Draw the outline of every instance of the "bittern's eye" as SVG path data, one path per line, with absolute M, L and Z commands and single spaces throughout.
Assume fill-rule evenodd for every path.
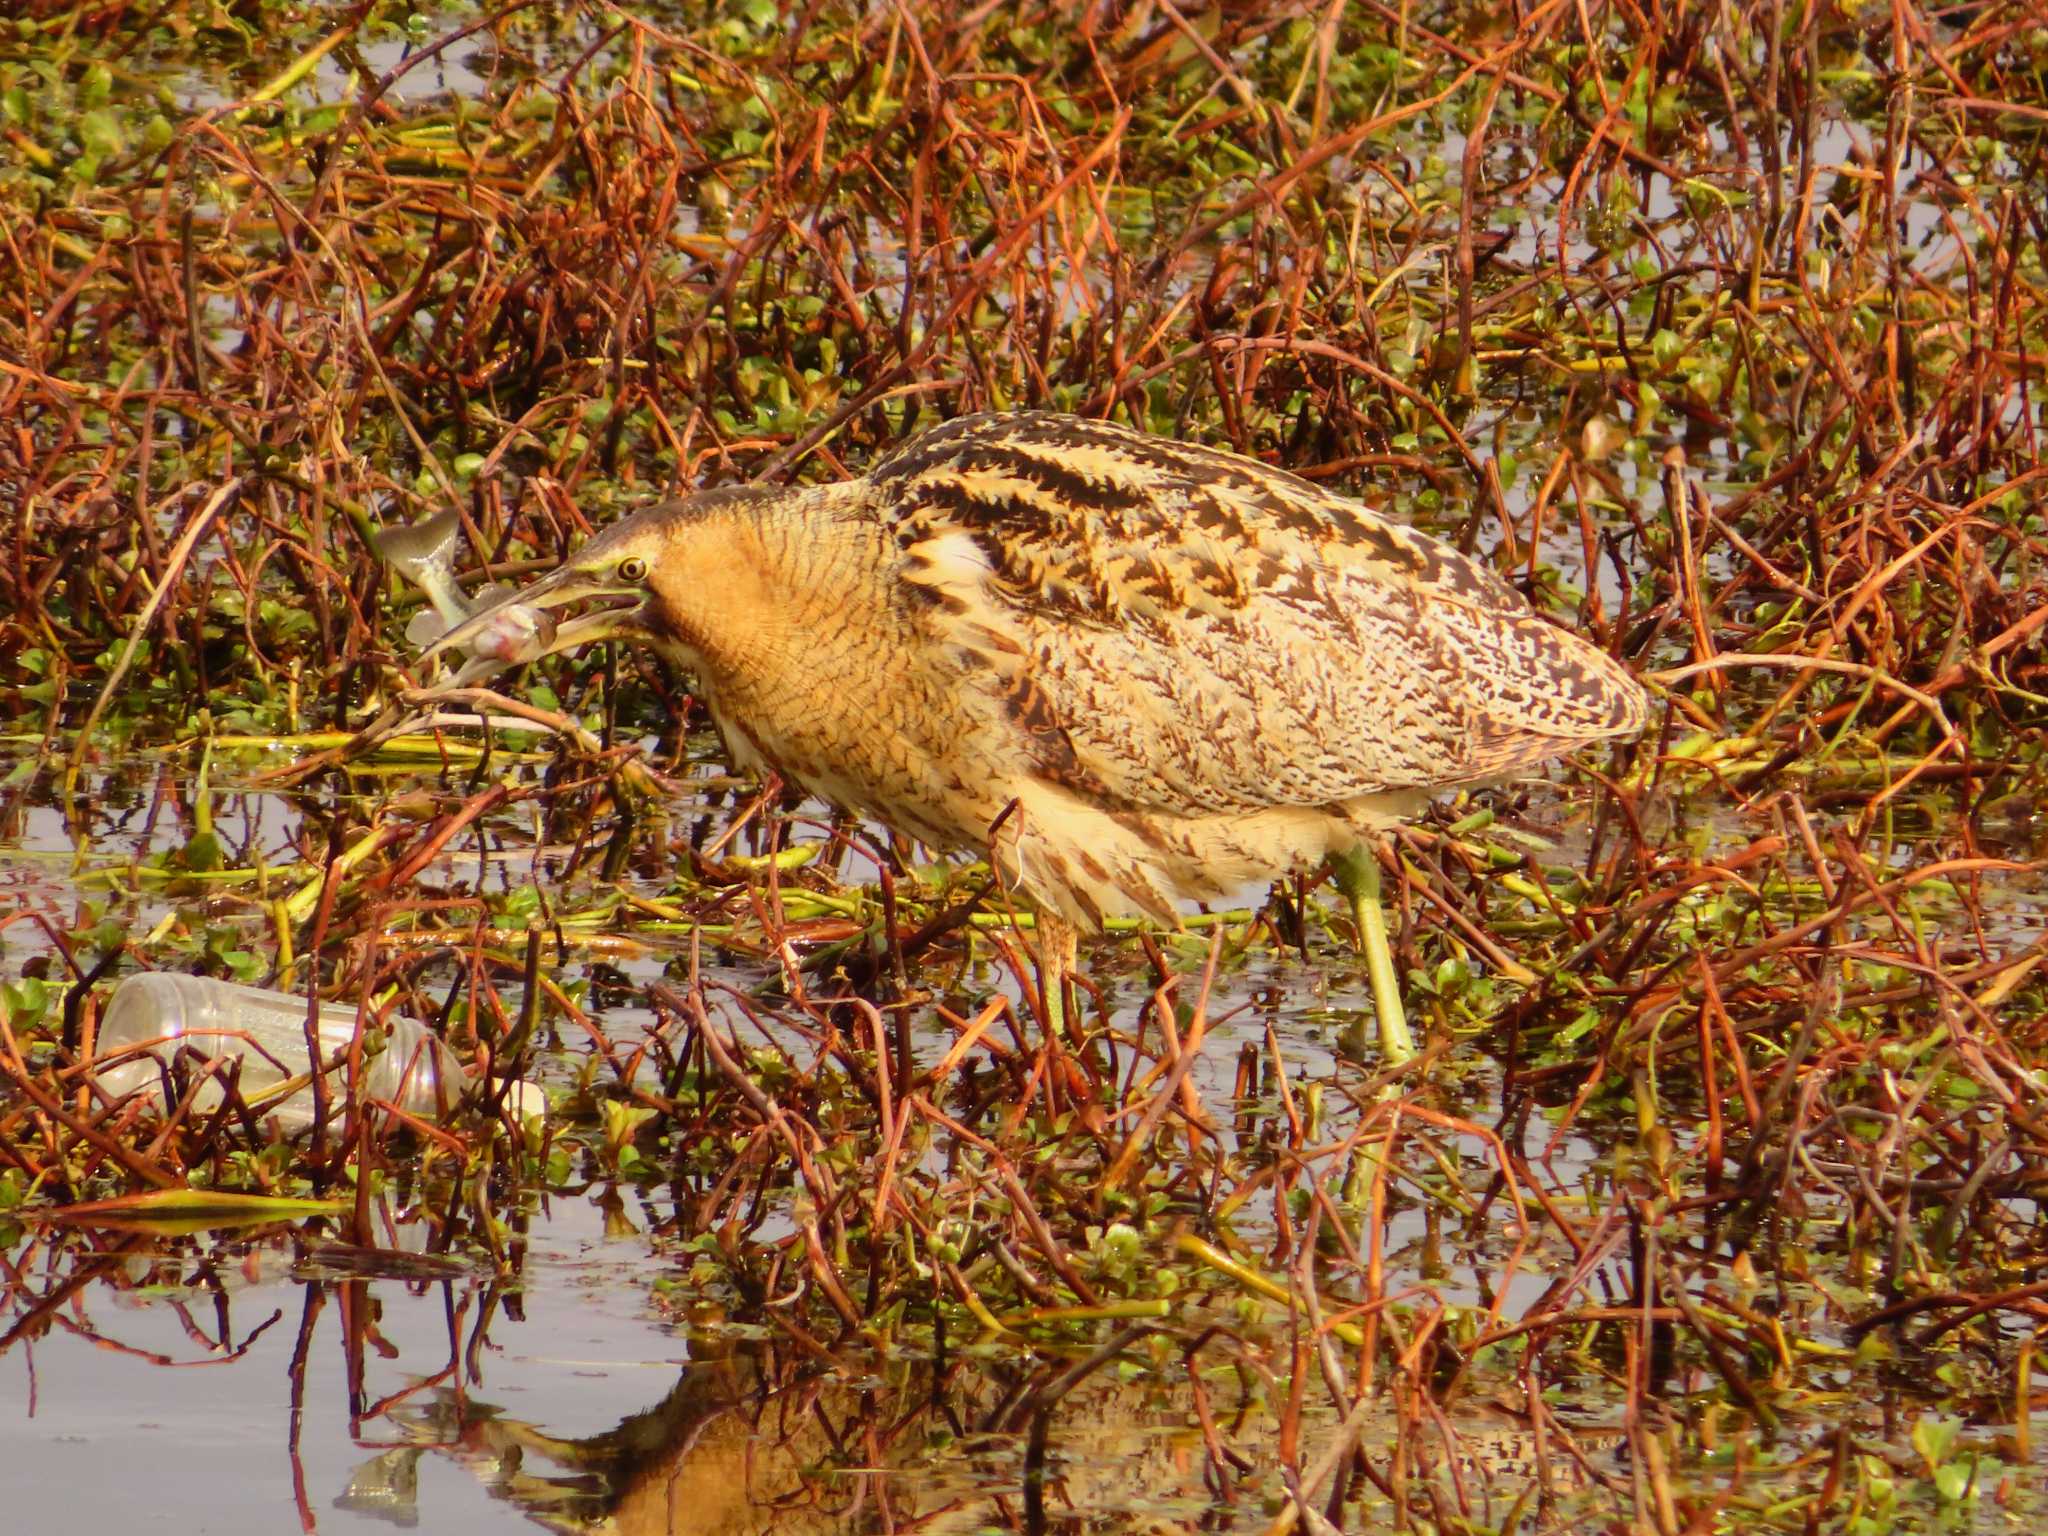
M 616 568 L 619 579 L 630 582 L 638 582 L 644 580 L 648 572 L 648 563 L 645 557 L 635 556 L 627 556 L 619 562 Z

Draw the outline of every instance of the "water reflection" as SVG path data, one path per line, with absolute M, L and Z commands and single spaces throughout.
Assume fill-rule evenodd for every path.
M 274 1531 L 295 1506 L 303 1528 L 349 1529 L 364 1521 L 477 1532 L 519 1529 L 521 1510 L 497 1499 L 464 1459 L 482 1421 L 505 1411 L 547 1421 L 562 1436 L 596 1436 L 615 1424 L 644 1379 L 644 1401 L 656 1399 L 686 1354 L 648 1310 L 644 1282 L 627 1255 L 645 1261 L 645 1246 L 609 1243 L 589 1206 L 566 1202 L 511 1284 L 448 1256 L 412 1251 L 365 1253 L 328 1244 L 314 1227 L 174 1238 L 138 1231 L 0 1228 L 0 1380 L 6 1380 L 4 1481 L 15 1519 L 105 1529 L 134 1514 L 136 1489 L 145 1489 L 187 1529 Z M 413 1221 L 398 1229 L 415 1249 L 431 1224 Z M 119 1476 L 109 1476 L 108 1448 L 119 1447 Z
M 416 1255 L 344 1253 L 278 1229 L 219 1241 L 109 1232 L 32 1235 L 6 1254 L 10 1322 L 0 1352 L 28 1377 L 27 1424 L 50 1472 L 16 1508 L 27 1517 L 115 1508 L 105 1479 L 68 1480 L 103 1439 L 151 1470 L 163 1500 L 219 1529 L 274 1528 L 277 1501 L 293 1501 L 306 1528 L 392 1525 L 448 1531 L 514 1529 L 526 1518 L 560 1531 L 720 1536 L 759 1532 L 1120 1528 L 1264 1529 L 1273 1511 L 1241 1490 L 1277 1468 L 1286 1438 L 1321 1446 L 1338 1430 L 1320 1392 L 1291 1405 L 1283 1368 L 1292 1346 L 1232 1329 L 1226 1309 L 1206 1331 L 1127 1328 L 1096 1349 L 987 1350 L 965 1340 L 938 1356 L 861 1351 L 823 1356 L 752 1329 L 670 1328 L 648 1312 L 623 1246 L 600 1239 L 536 1250 L 526 1286 L 507 1286 Z M 1404 1475 L 1457 1481 L 1475 1509 L 1506 1509 L 1538 1482 L 1561 1494 L 1613 1470 L 1545 1449 L 1507 1406 L 1476 1404 L 1437 1445 L 1418 1448 Z M 1352 1424 L 1369 1462 L 1383 1464 L 1393 1436 L 1391 1407 L 1375 1407 Z M 554 1236 L 588 1222 L 588 1209 L 557 1213 Z M 193 1377 L 220 1365 L 236 1367 L 214 1390 Z M 421 1273 L 327 1279 L 337 1268 Z

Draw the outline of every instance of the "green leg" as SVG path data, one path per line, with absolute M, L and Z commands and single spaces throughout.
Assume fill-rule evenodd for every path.
M 1077 931 L 1062 918 L 1041 907 L 1036 917 L 1035 944 L 1048 1014 L 1047 1023 L 1052 1034 L 1066 1034 L 1074 1045 L 1080 1044 L 1081 1019 L 1067 1020 L 1065 1016 L 1066 979 L 1074 971 L 1077 955 Z
M 1331 858 L 1334 881 L 1350 904 L 1360 949 L 1366 960 L 1373 991 L 1383 1054 L 1390 1065 L 1401 1065 L 1418 1054 L 1402 1006 L 1400 985 L 1389 940 L 1381 898 L 1381 879 L 1378 861 L 1371 847 L 1361 841 Z

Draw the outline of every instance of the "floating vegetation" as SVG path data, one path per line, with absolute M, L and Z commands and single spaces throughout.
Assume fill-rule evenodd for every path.
M 0 43 L 0 930 L 0 1372 L 88 1344 L 230 1397 L 267 1349 L 291 1393 L 288 1455 L 231 1471 L 315 1522 L 302 1465 L 324 1338 L 343 1341 L 347 1511 L 411 1509 L 421 1456 L 449 1456 L 517 1506 L 568 1528 L 663 1512 L 658 1528 L 1422 1530 L 1429 1533 L 2012 1530 L 2040 1526 L 2048 1145 L 2048 542 L 2041 463 L 2048 30 L 2022 5 L 949 7 L 21 5 Z M 1381 872 L 1419 1056 L 1388 1068 L 1339 894 L 1293 884 L 1168 933 L 1123 927 L 1083 950 L 1078 1036 L 1048 1031 L 1021 924 L 983 872 L 732 775 L 685 678 L 630 650 L 543 663 L 436 696 L 405 637 L 422 602 L 376 555 L 377 534 L 455 511 L 478 587 L 527 578 L 633 505 L 703 485 L 841 477 L 938 419 L 1024 405 L 1101 416 L 1258 455 L 1449 536 L 1658 685 L 1657 729 L 1555 776 L 1448 797 Z M 483 1083 L 538 1080 L 553 1112 L 523 1121 L 482 1090 L 433 1123 L 393 1112 L 346 1069 L 312 1130 L 291 1139 L 189 1058 L 166 1069 L 173 1106 L 100 1092 L 88 1066 L 111 984 L 145 967 L 197 972 L 426 1020 Z M 602 1243 L 652 1359 L 685 1361 L 612 1433 L 576 1439 L 537 1400 L 496 1402 L 585 1297 L 552 1257 L 567 1232 Z M 168 1309 L 182 1354 L 119 1341 Z M 10 1417 L 0 1466 L 53 1451 Z

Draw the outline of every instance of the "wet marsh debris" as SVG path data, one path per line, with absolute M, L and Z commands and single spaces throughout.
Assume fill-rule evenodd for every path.
M 519 6 L 251 21 L 240 9 L 24 6 L 0 44 L 0 706 L 0 1351 L 32 1339 L 141 1252 L 196 1253 L 203 1241 L 43 1224 L 52 1207 L 174 1186 L 347 1201 L 276 1240 L 374 1255 L 407 1237 L 510 1281 L 547 1201 L 597 1200 L 668 1261 L 661 1297 L 712 1340 L 747 1336 L 750 1402 L 808 1405 L 869 1365 L 942 1418 L 1018 1439 L 1017 1493 L 987 1518 L 1025 1528 L 1090 1508 L 1068 1408 L 1138 1382 L 1185 1425 L 1213 1523 L 1241 1528 L 1914 1530 L 1964 1512 L 2037 1522 L 2048 1010 L 2042 423 L 2045 33 L 2025 6 L 1194 7 L 958 9 Z M 1643 750 L 1461 798 L 1399 839 L 1383 881 L 1423 1056 L 1398 1072 L 1348 1053 L 1367 1005 L 1327 891 L 1102 942 L 1087 959 L 1079 1042 L 1046 1034 L 1029 969 L 983 876 L 726 774 L 683 679 L 630 652 L 550 664 L 435 700 L 403 639 L 416 604 L 373 555 L 378 527 L 454 508 L 479 583 L 533 574 L 627 507 L 681 487 L 845 473 L 943 416 L 1024 404 L 1105 416 L 1258 454 L 1451 536 L 1661 686 L 1661 730 Z M 340 998 L 386 993 L 501 1074 L 549 1081 L 564 1115 L 532 1137 L 485 1104 L 426 1128 L 340 1093 L 321 1137 L 281 1142 L 235 1108 L 155 1118 L 94 1096 L 84 1070 L 106 984 L 142 965 L 198 969 Z M 786 1489 L 836 1509 L 848 1490 L 811 1457 Z M 840 1466 L 887 1464 L 841 1428 Z

